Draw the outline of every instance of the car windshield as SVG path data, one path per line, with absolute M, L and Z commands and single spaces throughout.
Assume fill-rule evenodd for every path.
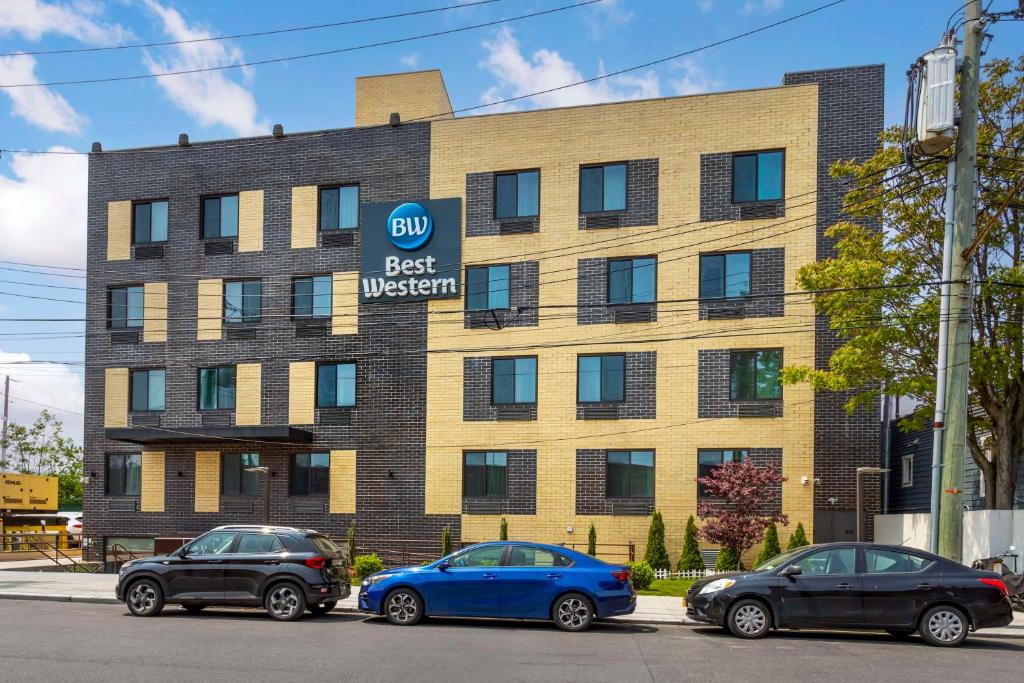
M 808 549 L 804 547 L 800 548 L 788 551 L 767 560 L 754 568 L 754 572 L 769 572 L 789 564 L 792 558 Z

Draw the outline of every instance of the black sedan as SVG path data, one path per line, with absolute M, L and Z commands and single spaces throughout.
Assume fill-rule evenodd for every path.
M 920 550 L 897 546 L 861 543 L 841 543 L 807 546 L 781 554 L 749 572 L 713 576 L 696 582 L 686 594 L 686 613 L 693 620 L 723 626 L 740 638 L 761 638 L 772 628 L 882 629 L 899 638 L 918 632 L 925 641 L 938 646 L 959 646 L 972 630 L 1009 625 L 1013 617 L 1005 585 L 997 573 L 975 570 Z

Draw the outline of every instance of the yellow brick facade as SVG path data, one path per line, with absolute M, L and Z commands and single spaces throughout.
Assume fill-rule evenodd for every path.
M 126 260 L 131 258 L 132 201 L 127 201 L 108 202 L 107 235 L 107 260 Z
M 104 372 L 104 418 L 103 423 L 105 428 L 127 427 L 127 420 L 129 400 L 129 368 L 106 368 Z
M 318 186 L 300 186 L 292 188 L 291 221 L 291 248 L 312 248 L 317 246 Z
M 359 273 L 354 271 L 348 272 L 338 272 L 333 274 L 332 291 L 332 335 L 358 334 L 358 299 Z
M 332 450 L 330 454 L 329 483 L 329 511 L 333 514 L 354 514 L 356 510 L 356 450 Z
M 241 363 L 236 365 L 236 405 L 235 424 L 240 425 L 261 425 L 261 363 Z
M 161 451 L 143 451 L 141 455 L 141 469 L 140 512 L 163 512 L 165 504 L 165 454 Z
M 204 279 L 197 282 L 197 340 L 221 340 L 222 330 L 223 302 L 223 279 Z
M 315 416 L 315 374 L 316 370 L 314 362 L 290 362 L 289 367 L 289 425 L 304 425 L 313 424 Z
M 194 504 L 195 512 L 219 512 L 220 482 L 221 459 L 219 451 L 197 451 L 195 455 L 195 481 Z
M 440 70 L 430 70 L 415 72 L 356 78 L 356 126 L 380 125 L 389 123 L 391 113 L 398 113 L 402 121 L 422 120 L 428 117 L 433 120 L 453 118 L 452 108 Z
M 783 508 L 794 526 L 799 521 L 812 534 L 814 485 L 801 485 L 803 475 L 813 480 L 813 394 L 805 384 L 785 388 L 783 419 L 697 419 L 697 361 L 699 349 L 782 348 L 787 365 L 814 361 L 813 307 L 802 300 L 788 300 L 784 319 L 699 321 L 695 304 L 660 305 L 657 323 L 577 326 L 575 320 L 577 258 L 658 255 L 658 300 L 694 299 L 698 296 L 699 252 L 744 248 L 756 239 L 756 248 L 785 247 L 785 290 L 796 290 L 796 272 L 816 257 L 814 206 L 788 209 L 785 218 L 726 223 L 699 223 L 701 153 L 786 148 L 786 194 L 808 196 L 816 190 L 817 87 L 802 86 L 438 121 L 432 125 L 431 197 L 465 196 L 466 174 L 525 168 L 540 168 L 540 232 L 529 236 L 475 237 L 463 240 L 463 265 L 540 260 L 540 326 L 493 330 L 464 329 L 461 315 L 430 315 L 428 349 L 474 348 L 473 356 L 515 355 L 503 349 L 520 346 L 552 345 L 527 351 L 538 356 L 537 421 L 463 422 L 462 354 L 429 353 L 425 511 L 429 514 L 461 514 L 462 454 L 465 449 L 537 449 L 536 515 L 508 516 L 510 536 L 541 541 L 585 543 L 588 525 L 593 521 L 601 543 L 637 542 L 637 553 L 643 553 L 649 517 L 576 516 L 576 449 L 652 449 L 656 451 L 655 506 L 665 514 L 669 555 L 679 557 L 686 518 L 697 511 L 697 450 L 703 448 L 781 448 L 783 452 Z M 584 421 L 576 419 L 576 354 L 657 351 L 657 420 Z M 657 225 L 598 231 L 578 230 L 579 165 L 645 158 L 659 158 L 659 215 Z M 462 540 L 493 539 L 497 534 L 498 516 L 462 515 Z M 430 301 L 430 313 L 462 309 L 465 300 Z M 630 340 L 698 335 L 715 335 L 704 339 L 635 343 Z M 785 335 L 771 334 L 770 327 L 797 327 Z M 547 307 L 565 305 L 570 313 Z
M 167 342 L 167 323 L 168 285 L 164 282 L 147 282 L 144 286 L 144 312 L 143 342 Z
M 264 190 L 255 190 L 239 192 L 238 246 L 238 252 L 263 251 L 264 213 Z

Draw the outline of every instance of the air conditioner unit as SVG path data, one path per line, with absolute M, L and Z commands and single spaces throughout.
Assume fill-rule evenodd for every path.
M 923 67 L 917 105 L 917 141 L 922 151 L 927 154 L 936 154 L 953 144 L 955 111 L 954 96 L 956 76 L 956 50 L 952 45 L 933 49 L 922 57 Z

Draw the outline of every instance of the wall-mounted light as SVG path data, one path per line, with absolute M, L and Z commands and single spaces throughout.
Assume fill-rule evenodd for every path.
M 809 485 L 809 476 L 805 475 L 801 477 L 801 484 L 805 486 Z
M 389 469 L 387 472 L 388 478 L 394 478 L 394 474 L 393 470 Z

